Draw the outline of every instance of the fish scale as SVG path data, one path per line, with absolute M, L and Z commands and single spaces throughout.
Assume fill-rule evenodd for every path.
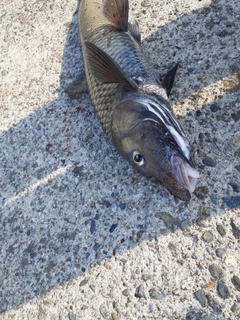
M 149 83 L 155 86 L 152 89 L 149 85 L 149 91 L 156 92 L 156 88 L 162 94 L 166 96 L 165 91 L 157 85 L 156 80 L 157 76 L 152 66 L 147 60 L 140 46 L 133 38 L 130 34 L 118 30 L 109 23 L 103 15 L 102 12 L 102 3 L 97 8 L 98 12 L 96 16 L 96 7 L 95 3 L 88 0 L 81 1 L 79 19 L 81 41 L 88 40 L 106 52 L 120 67 L 130 78 L 142 78 L 144 82 Z M 85 71 L 87 79 L 89 91 L 92 101 L 103 128 L 108 137 L 111 139 L 111 114 L 113 109 L 121 99 L 122 95 L 118 84 L 105 84 L 97 81 L 91 73 L 88 66 L 85 49 L 83 44 L 82 48 L 85 67 Z
M 79 16 L 80 33 L 86 78 L 82 77 L 70 88 L 69 93 L 86 92 L 88 87 L 92 102 L 105 132 L 121 155 L 140 173 L 155 183 L 163 185 L 175 196 L 184 201 L 190 199 L 190 194 L 194 191 L 199 174 L 195 168 L 190 151 L 190 146 L 182 128 L 172 113 L 168 98 L 173 86 L 177 65 L 168 72 L 164 78 L 162 86 L 157 83 L 157 75 L 151 64 L 142 51 L 139 32 L 137 24 L 128 24 L 128 0 L 104 0 L 100 1 L 88 0 L 82 0 L 80 5 Z

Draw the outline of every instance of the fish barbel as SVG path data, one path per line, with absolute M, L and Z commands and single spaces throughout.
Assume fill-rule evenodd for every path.
M 167 188 L 171 194 L 184 201 L 190 199 L 190 194 L 194 191 L 199 174 L 195 167 L 190 151 L 190 145 L 181 126 L 172 113 L 168 98 L 172 88 L 177 66 L 170 70 L 164 78 L 162 86 L 159 85 L 157 80 L 158 76 L 142 50 L 139 28 L 137 23 L 129 23 L 128 19 L 129 7 L 128 0 L 105 0 L 101 1 L 89 0 L 82 0 L 79 9 L 79 24 L 86 79 L 82 76 L 67 92 L 72 93 L 89 91 L 95 109 L 105 132 L 120 154 L 139 172 L 152 181 Z

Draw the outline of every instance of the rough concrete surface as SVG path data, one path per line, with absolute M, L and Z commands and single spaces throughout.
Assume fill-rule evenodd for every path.
M 175 200 L 164 188 L 154 185 L 136 173 L 117 153 L 102 131 L 88 95 L 84 94 L 71 100 L 63 90 L 82 73 L 83 65 L 78 30 L 76 1 L 48 0 L 24 1 L 2 0 L 0 6 L 0 69 L 1 75 L 0 94 L 0 240 L 1 259 L 0 264 L 0 319 L 45 319 L 49 320 L 102 319 L 187 319 L 240 319 L 240 80 L 240 0 L 181 0 L 177 1 L 155 0 L 130 0 L 131 16 L 140 23 L 144 48 L 162 77 L 176 62 L 180 64 L 174 89 L 171 96 L 173 108 L 196 150 L 196 164 L 201 174 L 196 190 L 188 204 Z

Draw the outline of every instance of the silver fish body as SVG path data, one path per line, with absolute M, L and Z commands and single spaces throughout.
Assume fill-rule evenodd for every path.
M 90 96 L 104 130 L 119 152 L 132 165 L 142 174 L 153 181 L 162 184 L 175 196 L 182 200 L 187 200 L 194 189 L 199 175 L 195 168 L 190 153 L 190 146 L 182 128 L 172 113 L 167 94 L 171 89 L 173 76 L 170 72 L 165 82 L 165 88 L 159 85 L 157 81 L 158 76 L 143 51 L 140 44 L 140 36 L 137 25 L 128 23 L 128 0 L 105 0 L 101 1 L 87 0 L 81 0 L 79 12 L 79 24 L 85 71 Z
M 85 71 L 91 98 L 99 117 L 104 129 L 108 136 L 111 136 L 111 131 L 110 127 L 111 119 L 111 112 L 122 97 L 121 86 L 115 83 L 104 83 L 96 79 L 89 69 L 89 60 L 86 53 L 84 41 L 89 41 L 100 48 L 113 59 L 124 72 L 131 78 L 136 78 L 143 79 L 144 83 L 154 84 L 158 90 L 161 90 L 161 94 L 166 96 L 166 92 L 157 86 L 157 76 L 153 68 L 146 59 L 141 47 L 131 35 L 129 32 L 122 32 L 121 30 L 117 30 L 115 26 L 104 17 L 103 10 L 104 1 L 82 0 L 80 5 L 79 18 L 80 33 L 84 60 Z M 124 1 L 118 0 L 119 4 Z

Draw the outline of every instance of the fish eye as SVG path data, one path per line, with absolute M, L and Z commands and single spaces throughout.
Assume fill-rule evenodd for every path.
M 134 151 L 132 154 L 132 160 L 136 166 L 141 166 L 143 165 L 145 161 L 143 156 L 138 152 L 140 151 Z

